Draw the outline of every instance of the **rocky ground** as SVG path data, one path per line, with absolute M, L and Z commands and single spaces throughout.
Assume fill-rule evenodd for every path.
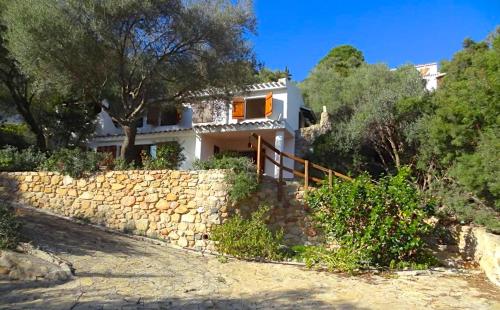
M 98 230 L 92 226 L 82 225 L 32 210 L 23 209 L 21 213 L 25 234 L 38 246 L 72 263 L 76 271 L 74 278 L 64 283 L 0 281 L 0 309 L 235 309 L 266 309 L 270 308 L 289 309 L 303 308 L 310 309 L 500 309 L 500 289 L 487 282 L 483 276 L 476 273 L 466 274 L 435 273 L 423 275 L 350 276 L 311 271 L 295 266 L 246 262 L 233 259 L 223 264 L 215 256 L 206 256 Z

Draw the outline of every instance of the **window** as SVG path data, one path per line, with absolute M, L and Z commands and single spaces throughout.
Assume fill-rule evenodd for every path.
M 246 119 L 265 118 L 265 105 L 266 101 L 265 98 L 255 98 L 251 99 L 247 99 L 246 102 L 246 112 L 245 117 Z
M 178 112 L 176 107 L 167 107 L 162 110 L 160 116 L 161 114 L 160 124 L 161 126 L 165 126 L 174 125 L 178 124 L 180 116 Z
M 237 97 L 233 99 L 233 104 L 232 118 L 240 120 L 247 119 L 255 119 L 268 117 L 272 115 L 273 111 L 273 95 L 270 91 L 265 97 L 245 99 L 241 97 Z
M 143 117 L 139 118 L 136 122 L 136 128 L 142 128 L 143 126 Z

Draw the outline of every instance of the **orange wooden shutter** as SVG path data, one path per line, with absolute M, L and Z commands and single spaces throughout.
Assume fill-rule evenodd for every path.
M 272 92 L 271 92 L 266 95 L 265 104 L 265 116 L 267 117 L 271 116 L 273 111 L 272 112 L 273 106 L 273 96 Z
M 159 115 L 160 111 L 159 107 L 155 106 L 151 106 L 153 107 L 149 107 L 147 115 L 147 124 L 154 126 L 158 126 L 159 124 Z
M 233 104 L 232 102 L 233 107 L 232 112 L 232 118 L 235 119 L 244 119 L 245 113 L 244 115 L 245 106 L 245 102 L 244 98 L 238 97 L 233 99 Z

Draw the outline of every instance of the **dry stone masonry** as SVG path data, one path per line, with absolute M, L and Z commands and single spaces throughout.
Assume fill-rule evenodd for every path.
M 0 173 L 0 183 L 5 194 L 4 198 L 37 208 L 44 209 L 63 216 L 77 218 L 118 230 L 167 240 L 176 245 L 198 249 L 204 249 L 207 245 L 207 236 L 213 224 L 220 224 L 222 219 L 228 217 L 227 202 L 227 187 L 225 183 L 225 172 L 221 170 L 201 171 L 163 171 L 117 171 L 104 173 L 86 178 L 77 179 L 50 172 L 34 172 Z
M 276 188 L 272 183 L 262 186 L 262 190 L 246 202 L 236 205 L 229 202 L 228 197 L 229 186 L 226 182 L 226 170 L 185 171 L 165 170 L 151 171 L 133 170 L 131 171 L 116 171 L 100 173 L 86 178 L 75 179 L 52 172 L 0 172 L 0 199 L 42 209 L 61 215 L 78 219 L 121 231 L 165 240 L 175 245 L 192 248 L 198 250 L 212 249 L 209 239 L 210 232 L 213 226 L 220 224 L 234 213 L 250 213 L 260 204 L 266 201 L 274 207 L 271 219 L 272 226 L 284 228 L 286 240 L 293 245 L 307 238 L 306 231 L 310 236 L 315 234 L 311 227 L 305 222 L 305 210 L 294 192 L 290 192 L 286 203 L 277 203 L 276 198 Z

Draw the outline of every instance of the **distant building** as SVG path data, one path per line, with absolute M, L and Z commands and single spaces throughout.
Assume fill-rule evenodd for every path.
M 425 64 L 415 65 L 415 68 L 419 71 L 421 75 L 426 81 L 426 86 L 427 90 L 431 91 L 437 89 L 437 88 L 440 84 L 440 82 L 442 78 L 445 74 L 438 71 L 438 64 L 436 63 L 427 63 L 429 64 Z

